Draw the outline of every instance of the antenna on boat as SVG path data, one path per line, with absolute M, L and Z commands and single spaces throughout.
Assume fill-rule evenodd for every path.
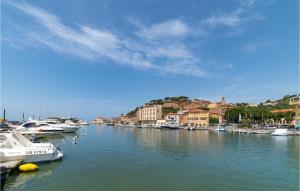
M 24 111 L 22 115 L 23 121 L 24 123 L 25 119 Z

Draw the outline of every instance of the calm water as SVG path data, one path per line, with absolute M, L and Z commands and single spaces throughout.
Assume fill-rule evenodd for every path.
M 77 144 L 72 144 L 72 134 L 49 140 L 57 144 L 59 144 L 65 155 L 62 161 L 54 162 L 40 165 L 40 171 L 29 173 L 21 173 L 15 172 L 8 178 L 4 188 L 9 191 L 24 190 L 36 191 L 45 190 L 94 190 L 117 191 L 123 190 L 134 191 L 145 191 L 162 190 L 166 191 L 189 190 L 208 190 L 212 191 L 221 190 L 250 190 L 270 190 L 295 191 L 299 189 L 299 137 L 276 137 L 268 135 L 242 135 L 226 133 L 213 133 L 205 131 L 197 131 L 189 132 L 181 130 L 168 130 L 104 127 L 89 126 L 80 129 L 78 133 L 79 138 Z

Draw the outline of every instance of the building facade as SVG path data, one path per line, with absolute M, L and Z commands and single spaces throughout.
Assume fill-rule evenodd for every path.
M 167 124 L 179 125 L 179 114 L 174 113 L 170 113 L 165 115 L 164 114 L 164 118 Z
M 139 123 L 140 122 L 146 124 L 156 124 L 156 121 L 162 119 L 162 106 L 160 105 L 146 105 L 139 109 L 137 113 Z
M 289 104 L 294 106 L 295 114 L 295 123 L 294 121 L 295 128 L 300 129 L 300 96 L 295 97 L 291 98 Z
M 110 123 L 112 121 L 110 119 L 103 117 L 99 117 L 95 118 L 92 122 L 94 124 L 98 124 L 102 125 L 106 123 Z
M 180 125 L 185 126 L 192 126 L 197 127 L 204 126 L 208 126 L 209 122 L 209 112 L 204 110 L 199 109 L 195 109 L 193 110 L 189 110 L 185 112 L 182 113 L 180 119 Z

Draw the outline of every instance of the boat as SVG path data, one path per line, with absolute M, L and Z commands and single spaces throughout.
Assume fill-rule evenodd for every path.
M 271 135 L 278 136 L 286 136 L 290 133 L 288 133 L 288 129 L 275 129 L 275 131 L 271 133 Z
M 37 122 L 29 121 L 17 126 L 15 126 L 15 131 L 17 131 L 22 134 L 25 135 L 32 136 L 30 135 L 41 136 L 41 137 L 44 136 L 51 135 L 65 132 L 65 129 L 61 127 L 52 125 L 44 122 Z
M 264 129 L 258 129 L 260 130 L 255 130 L 254 129 L 253 134 L 269 134 L 272 132 L 270 130 Z
M 79 120 L 79 124 L 83 126 L 86 126 L 90 124 L 88 122 L 83 120 Z
M 179 129 L 179 126 L 172 124 L 164 124 L 166 125 L 162 125 L 161 124 L 160 129 L 168 129 L 172 130 L 175 129 Z
M 55 160 L 60 159 L 63 157 L 63 153 L 60 151 L 59 147 L 55 147 L 53 144 L 49 143 L 34 143 L 32 142 L 20 133 L 15 131 L 11 131 L 11 132 L 4 133 L 0 133 L 0 163 L 4 162 L 21 160 L 26 163 L 31 162 L 36 162 L 51 161 Z
M 34 123 L 38 126 L 48 126 L 49 128 L 46 129 L 47 132 L 49 129 L 50 128 L 50 130 L 53 129 L 51 130 L 55 129 L 61 131 L 59 130 L 63 130 L 64 133 L 71 133 L 76 131 L 81 127 L 78 125 L 73 125 L 65 123 L 62 123 L 47 119 L 45 120 L 33 120 L 29 118 L 29 122 Z M 34 126 L 33 124 L 32 126 Z
M 136 126 L 138 127 L 136 128 L 146 128 L 150 126 L 146 124 L 141 124 Z
M 188 131 L 192 131 L 196 129 L 196 127 L 192 126 L 187 126 L 183 128 Z

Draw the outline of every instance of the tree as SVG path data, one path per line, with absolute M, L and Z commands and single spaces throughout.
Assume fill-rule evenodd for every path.
M 219 123 L 219 119 L 215 117 L 209 117 L 209 123 L 212 124 L 218 124 Z
M 131 111 L 126 114 L 128 117 L 132 117 L 136 116 L 136 114 L 139 108 L 137 106 L 135 109 Z
M 163 114 L 173 113 L 177 113 L 178 109 L 171 107 L 163 107 L 162 110 Z

